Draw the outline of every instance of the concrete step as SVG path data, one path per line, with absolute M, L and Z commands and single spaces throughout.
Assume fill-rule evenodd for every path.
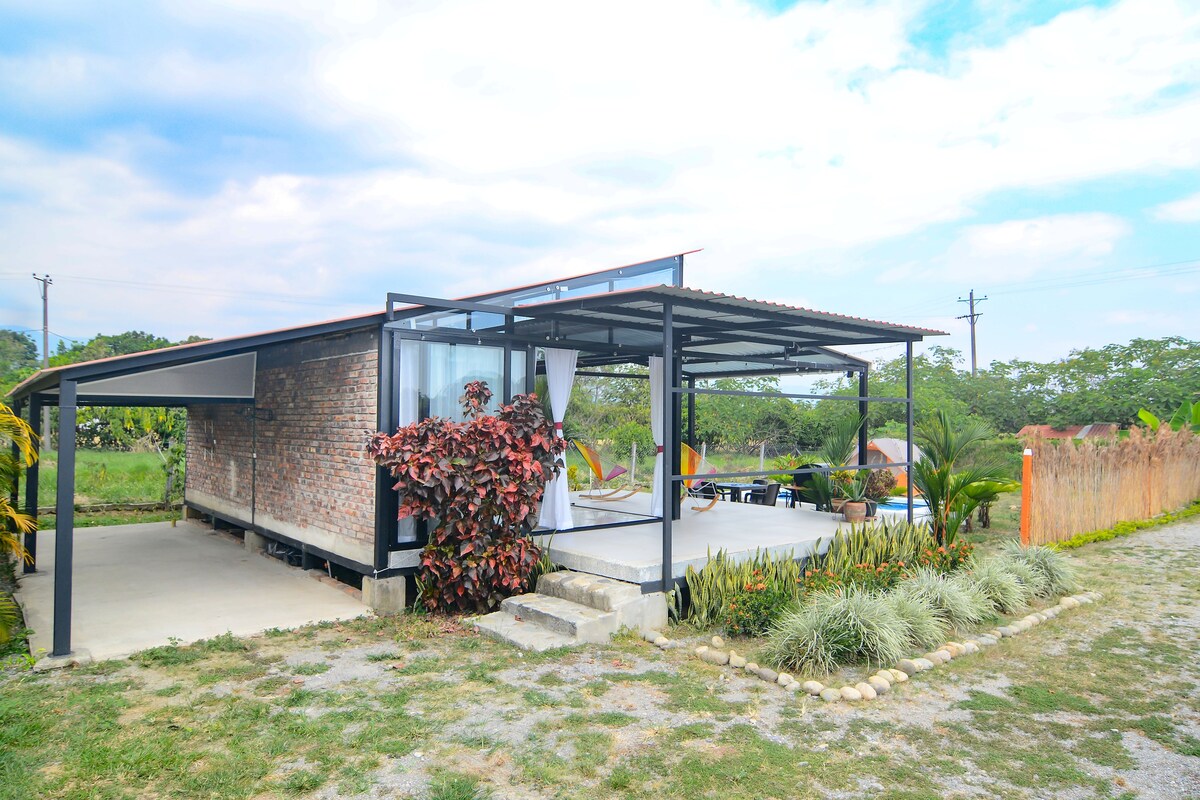
M 602 611 L 614 611 L 625 604 L 639 600 L 643 597 L 640 587 L 633 584 L 593 575 L 563 570 L 545 574 L 540 577 L 536 589 L 538 593 L 555 597 Z
M 572 646 L 578 643 L 573 638 L 547 629 L 535 623 L 517 619 L 505 611 L 498 611 L 476 618 L 473 623 L 480 633 L 494 639 L 510 643 L 523 650 L 537 652 L 543 652 L 547 650 Z
M 613 611 L 602 611 L 561 598 L 539 593 L 532 593 L 506 598 L 501 605 L 501 610 L 520 620 L 534 623 L 549 630 L 572 638 L 581 643 L 604 643 L 620 628 L 620 615 Z

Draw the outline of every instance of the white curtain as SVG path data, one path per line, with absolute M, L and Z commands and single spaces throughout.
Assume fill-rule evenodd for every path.
M 662 517 L 663 509 L 662 477 L 663 473 L 663 435 L 664 423 L 662 410 L 663 404 L 663 370 L 661 357 L 651 356 L 649 360 L 650 404 L 650 419 L 652 435 L 656 448 L 650 508 L 650 514 Z
M 562 424 L 568 404 L 574 380 L 578 351 L 546 348 L 544 352 L 549 399 L 557 437 L 563 437 Z M 544 494 L 538 526 L 554 530 L 565 530 L 573 528 L 573 524 L 565 465 L 565 458 L 559 458 L 563 467 L 562 472 L 548 483 Z

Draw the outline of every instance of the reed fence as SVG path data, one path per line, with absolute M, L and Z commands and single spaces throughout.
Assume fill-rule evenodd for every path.
M 1029 544 L 1042 544 L 1069 539 L 1077 534 L 1106 529 L 1125 521 L 1147 519 L 1185 506 L 1200 497 L 1200 437 L 1188 431 L 1172 431 L 1165 426 L 1155 433 L 1135 428 L 1128 437 L 1114 441 L 1034 440 L 1029 447 L 1033 450 L 1028 501 Z

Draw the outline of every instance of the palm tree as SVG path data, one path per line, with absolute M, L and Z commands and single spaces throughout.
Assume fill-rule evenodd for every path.
M 7 559 L 10 555 L 28 561 L 30 557 L 22 542 L 21 535 L 36 530 L 36 521 L 30 516 L 20 512 L 11 503 L 10 496 L 18 481 L 21 470 L 33 464 L 37 457 L 36 438 L 29 425 L 13 412 L 9 406 L 0 402 L 0 559 Z M 16 605 L 10 597 L 0 595 L 0 642 L 7 641 L 18 618 Z
M 1005 477 L 1002 464 L 994 460 L 985 460 L 966 469 L 955 471 L 955 463 L 973 445 L 991 437 L 993 432 L 985 422 L 970 419 L 959 425 L 953 425 L 944 410 L 939 410 L 916 425 L 916 437 L 924 457 L 910 468 L 915 485 L 927 502 L 931 516 L 931 530 L 940 545 L 953 544 L 959 529 L 982 501 L 1003 492 L 1015 491 L 1020 484 Z

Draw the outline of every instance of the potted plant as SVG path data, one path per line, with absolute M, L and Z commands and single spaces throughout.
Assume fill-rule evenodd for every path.
M 867 506 L 867 518 L 874 518 L 878 510 L 878 504 L 888 498 L 896 484 L 896 477 L 888 468 L 871 470 L 865 484 L 865 491 Z
M 846 520 L 852 524 L 863 523 L 867 516 L 867 507 L 866 486 L 868 478 L 866 469 L 853 476 L 849 482 L 844 485 L 843 491 L 844 495 L 843 514 Z
M 849 496 L 848 491 L 855 478 L 853 471 L 840 469 L 830 473 L 830 482 L 832 490 L 831 508 L 834 513 L 843 513 L 843 509 Z

